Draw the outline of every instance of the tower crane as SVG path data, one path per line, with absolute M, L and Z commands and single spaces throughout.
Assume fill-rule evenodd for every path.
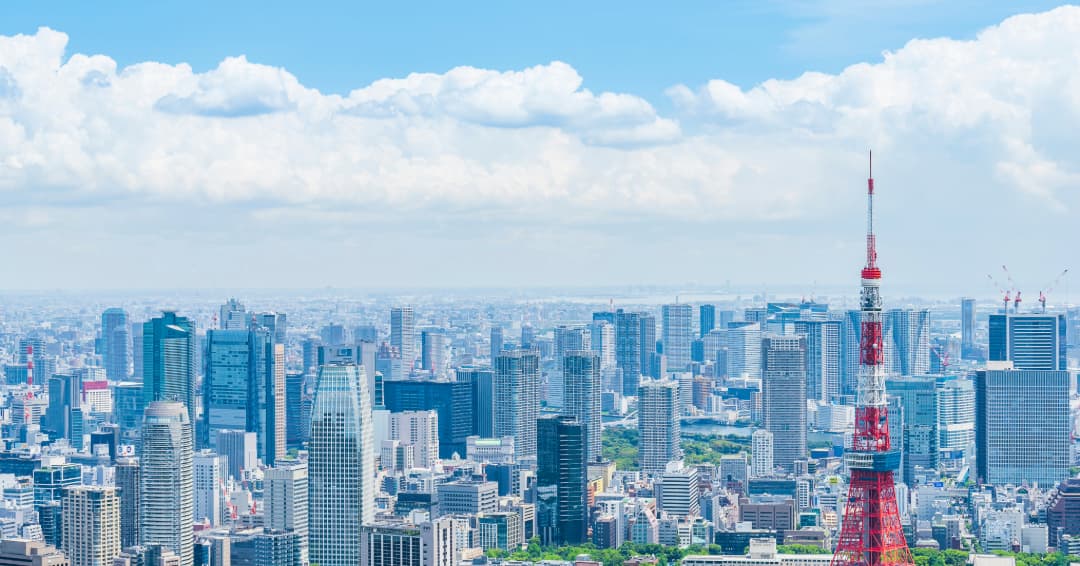
M 1047 296 L 1069 272 L 1069 270 L 1065 269 L 1050 283 L 1044 286 L 1044 290 L 1040 290 L 1038 300 L 1041 306 L 1041 312 L 1045 314 L 1046 310 L 1046 306 Z
M 992 274 L 987 274 L 987 277 L 1003 296 L 1004 312 L 1007 313 L 1009 304 L 1011 301 L 1011 293 L 1007 290 L 994 278 Z
M 1018 313 L 1022 299 L 1021 298 L 1021 292 L 1017 288 L 1009 271 L 1005 265 L 1002 265 L 1002 269 L 1006 275 L 1010 288 L 1015 293 L 1014 298 L 1014 313 Z M 1009 306 L 1006 303 L 1006 314 Z

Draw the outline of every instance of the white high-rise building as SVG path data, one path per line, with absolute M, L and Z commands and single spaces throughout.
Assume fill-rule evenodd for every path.
M 794 472 L 795 461 L 807 458 L 807 418 L 805 357 L 806 353 L 806 340 L 800 336 L 783 336 L 771 335 L 762 340 L 762 387 L 765 422 L 765 428 L 773 434 L 773 463 L 788 472 Z
M 272 530 L 296 534 L 299 538 L 301 564 L 308 564 L 308 540 L 309 536 L 308 521 L 308 469 L 305 463 L 281 461 L 279 465 L 266 470 L 264 477 L 264 522 L 266 527 Z
M 225 458 L 220 455 L 209 450 L 202 450 L 194 455 L 194 517 L 196 521 L 208 520 L 213 527 L 222 526 L 224 516 L 223 511 L 223 498 L 224 476 L 226 469 Z
M 644 474 L 660 475 L 666 470 L 668 463 L 682 459 L 680 422 L 679 417 L 679 392 L 677 382 L 666 380 L 647 380 L 641 382 L 638 392 L 639 398 L 638 424 L 639 434 L 639 458 L 641 468 Z
M 698 516 L 700 512 L 700 491 L 697 467 L 683 467 L 679 461 L 670 465 L 656 484 L 657 488 L 657 502 L 659 510 L 669 515 L 683 519 L 688 519 Z
M 691 362 L 691 344 L 695 337 L 693 329 L 693 307 L 688 304 L 670 304 L 662 306 L 662 336 L 663 350 L 670 370 L 679 371 L 685 370 Z
M 585 457 L 587 462 L 594 462 L 602 457 L 601 418 L 601 382 L 599 356 L 589 350 L 567 351 L 563 357 L 564 402 L 562 413 L 573 417 L 584 426 L 586 433 Z
M 140 536 L 143 545 L 160 545 L 176 553 L 182 566 L 191 566 L 194 560 L 193 545 L 194 486 L 193 477 L 193 432 L 187 409 L 182 403 L 169 401 L 154 401 L 146 407 L 143 420 L 140 480 Z
M 727 347 L 727 376 L 736 378 L 744 375 L 753 378 L 761 378 L 761 347 L 762 335 L 760 323 L 742 323 L 731 327 L 726 331 Z
M 828 402 L 836 402 L 841 394 L 841 379 L 843 324 L 841 320 L 799 320 L 794 323 L 795 333 L 805 336 L 807 349 L 806 357 L 807 399 L 818 400 Z
M 360 530 L 362 525 L 371 522 L 374 516 L 375 463 L 372 410 L 363 366 L 350 365 L 324 365 L 319 368 L 312 416 L 308 466 L 309 557 L 311 562 L 323 566 L 354 566 L 360 563 Z
M 885 312 L 885 339 L 892 343 L 891 358 L 885 360 L 890 373 L 902 376 L 926 375 L 930 369 L 930 318 L 928 309 L 891 309 Z
M 433 410 L 426 411 L 408 411 L 389 414 L 390 440 L 400 440 L 403 444 L 410 444 L 414 447 L 413 452 L 415 465 L 422 468 L 433 468 L 438 462 L 439 447 L 438 428 L 438 413 Z
M 116 487 L 84 486 L 76 486 L 64 489 L 62 513 L 62 549 L 70 561 L 71 566 L 102 566 L 110 564 L 121 553 L 120 538 L 120 499 Z
M 537 450 L 537 420 L 539 416 L 539 386 L 540 376 L 538 355 L 532 351 L 505 351 L 495 358 L 495 402 L 494 437 L 513 436 L 518 460 L 531 460 L 536 458 Z
M 601 370 L 613 369 L 616 367 L 615 346 L 615 337 L 614 326 L 610 322 L 604 321 L 594 321 L 590 328 L 591 345 L 592 349 L 599 356 Z
M 752 452 L 751 475 L 756 478 L 768 477 L 774 474 L 774 462 L 773 455 L 774 451 L 773 438 L 773 434 L 765 429 L 759 429 L 752 434 Z
M 949 471 L 958 471 L 965 465 L 969 465 L 974 456 L 975 426 L 975 392 L 973 382 L 969 379 L 952 379 L 938 386 L 937 404 L 940 462 Z

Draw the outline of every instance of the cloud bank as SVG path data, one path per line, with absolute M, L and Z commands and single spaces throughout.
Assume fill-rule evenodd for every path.
M 1080 163 L 1074 138 L 1080 129 L 1080 8 L 1064 7 L 1045 13 L 1012 17 L 969 40 L 916 39 L 877 62 L 856 63 L 836 75 L 810 72 L 791 80 L 776 79 L 745 89 L 718 78 L 703 85 L 674 85 L 667 91 L 673 109 L 665 115 L 644 98 L 631 93 L 595 92 L 571 65 L 557 61 L 518 70 L 492 70 L 467 67 L 379 80 L 339 97 L 307 87 L 287 70 L 232 56 L 205 73 L 187 66 L 145 62 L 121 68 L 108 55 L 67 54 L 67 35 L 44 27 L 33 35 L 0 36 L 0 200 L 8 211 L 0 222 L 39 227 L 62 221 L 71 207 L 107 206 L 121 223 L 125 213 L 181 206 L 233 211 L 237 222 L 335 222 L 344 219 L 421 219 L 428 224 L 482 218 L 567 226 L 610 239 L 620 224 L 677 226 L 688 221 L 725 231 L 763 225 L 763 237 L 796 238 L 862 209 L 858 192 L 865 169 L 863 153 L 871 146 L 883 156 L 879 184 L 898 188 L 892 208 L 896 224 L 918 213 L 931 225 L 958 220 L 946 213 L 979 202 L 998 203 L 1036 215 L 1076 213 Z

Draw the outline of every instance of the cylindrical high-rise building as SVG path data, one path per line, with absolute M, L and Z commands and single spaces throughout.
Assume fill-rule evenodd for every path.
M 140 535 L 142 545 L 160 545 L 171 550 L 181 558 L 181 566 L 191 566 L 194 560 L 193 540 L 194 483 L 193 478 L 193 436 L 187 408 L 181 403 L 172 401 L 156 401 L 150 403 L 145 410 L 143 420 L 140 489 Z
M 375 467 L 372 410 L 363 366 L 349 364 L 320 366 L 313 409 L 308 465 L 309 558 L 311 563 L 323 566 L 354 566 L 360 563 L 360 528 L 374 519 L 374 481 Z

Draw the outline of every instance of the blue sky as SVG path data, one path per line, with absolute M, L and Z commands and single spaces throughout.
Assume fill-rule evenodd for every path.
M 14 1 L 5 5 L 0 34 L 32 33 L 41 25 L 69 33 L 71 52 L 108 54 L 122 65 L 150 60 L 171 63 L 189 62 L 197 72 L 212 69 L 225 57 L 244 54 L 250 61 L 287 68 L 304 84 L 328 93 L 343 93 L 380 78 L 403 76 L 412 72 L 440 72 L 463 65 L 494 69 L 516 69 L 557 60 L 572 64 L 586 79 L 586 88 L 635 93 L 655 103 L 665 103 L 664 90 L 677 83 L 695 85 L 719 77 L 745 88 L 771 78 L 793 78 L 808 70 L 834 73 L 855 62 L 879 60 L 882 52 L 899 48 L 912 38 L 945 36 L 962 39 L 1011 15 L 1048 9 L 1060 3 L 1043 1 L 889 0 L 869 4 L 852 0 L 771 1 L 767 0 L 693 1 L 668 5 L 639 1 L 593 1 L 509 2 L 491 0 L 468 2 L 158 2 L 124 1 L 99 3 Z
M 0 25 L 0 233 L 20 274 L 0 280 L 0 288 L 297 287 L 396 287 L 733 283 L 757 289 L 766 282 L 855 286 L 860 263 L 865 151 L 876 150 L 881 254 L 889 283 L 899 291 L 994 295 L 984 276 L 1004 263 L 1034 288 L 1077 260 L 1071 229 L 1080 201 L 1080 161 L 1074 139 L 1080 111 L 1080 11 L 1044 2 L 888 1 L 873 3 L 825 0 L 802 2 L 586 2 L 353 3 L 209 2 L 6 3 Z

